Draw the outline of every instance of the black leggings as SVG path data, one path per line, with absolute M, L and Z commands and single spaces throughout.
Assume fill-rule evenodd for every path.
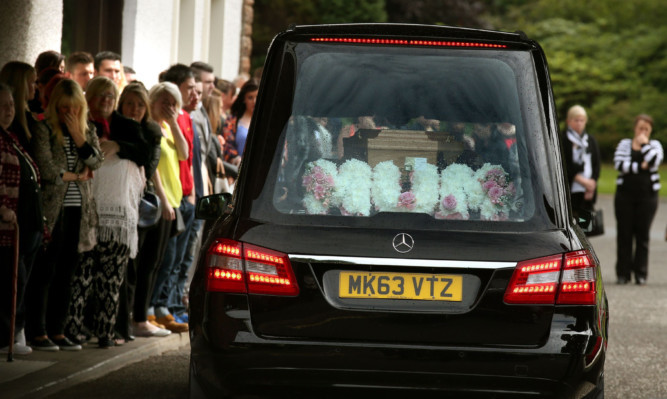
M 48 335 L 52 336 L 63 334 L 71 296 L 71 283 L 73 274 L 78 265 L 79 259 L 78 247 L 81 218 L 81 207 L 65 207 L 58 218 L 52 233 L 52 239 L 45 251 L 40 252 L 35 262 L 26 293 L 27 313 L 27 326 L 29 337 Z
M 658 206 L 658 194 L 645 195 L 632 192 L 617 192 L 615 198 L 615 214 L 617 222 L 617 256 L 616 273 L 619 278 L 631 279 L 631 273 L 635 273 L 635 278 L 646 278 L 648 273 L 648 261 L 650 234 L 650 228 Z

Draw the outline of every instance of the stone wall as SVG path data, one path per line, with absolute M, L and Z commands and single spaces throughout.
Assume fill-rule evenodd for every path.
M 61 51 L 61 46 L 63 11 L 62 1 L 44 0 L 0 0 L 0 27 L 2 27 L 2 34 L 0 34 L 0 66 L 11 60 L 23 61 L 33 65 L 38 55 L 43 51 L 50 50 Z
M 242 73 L 252 74 L 251 67 L 252 39 L 252 27 L 254 15 L 254 0 L 244 0 L 242 23 L 241 46 L 241 54 L 239 72 Z

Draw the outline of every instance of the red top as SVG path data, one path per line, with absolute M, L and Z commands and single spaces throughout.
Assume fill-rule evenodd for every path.
M 188 156 L 187 160 L 179 161 L 180 171 L 180 178 L 182 186 L 183 196 L 185 197 L 191 194 L 194 185 L 193 176 L 191 172 L 192 162 L 193 140 L 193 127 L 191 118 L 187 112 L 180 110 L 177 120 L 178 125 L 188 144 Z

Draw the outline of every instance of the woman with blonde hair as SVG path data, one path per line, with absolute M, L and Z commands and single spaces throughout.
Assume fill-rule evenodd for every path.
M 223 114 L 223 105 L 222 92 L 215 87 L 207 98 L 203 100 L 203 105 L 208 115 L 211 126 L 211 131 L 217 135 L 222 135 L 222 127 L 224 123 Z
M 72 79 L 64 79 L 54 87 L 46 112 L 46 120 L 38 124 L 33 139 L 33 147 L 42 178 L 44 212 L 51 237 L 44 259 L 36 265 L 34 275 L 39 276 L 39 282 L 35 282 L 37 290 L 33 295 L 41 295 L 37 308 L 29 310 L 29 317 L 36 317 L 31 345 L 34 349 L 47 350 L 80 350 L 81 346 L 71 341 L 64 333 L 65 323 L 71 295 L 71 283 L 74 271 L 78 264 L 80 254 L 92 250 L 97 242 L 97 214 L 93 193 L 92 179 L 94 170 L 99 168 L 104 160 L 94 126 L 88 122 L 88 107 L 80 86 Z
M 148 93 L 142 82 L 135 81 L 128 84 L 122 91 L 117 108 L 121 114 L 140 123 L 144 139 L 148 142 L 150 159 L 144 167 L 144 174 L 146 181 L 146 190 L 155 193 L 155 189 L 152 179 L 157 168 L 160 157 L 160 145 L 162 137 L 161 127 L 152 120 L 150 113 Z M 120 290 L 120 301 L 118 314 L 115 327 L 117 335 L 126 340 L 134 340 L 134 335 L 131 330 L 131 312 L 136 284 L 136 278 L 139 259 L 135 258 L 128 263 L 127 272 Z M 138 251 L 141 252 L 148 232 L 153 226 L 143 228 L 139 225 L 138 232 Z
M 567 129 L 562 140 L 568 178 L 571 194 L 571 202 L 573 210 L 576 215 L 581 209 L 590 211 L 594 210 L 594 206 L 597 198 L 597 181 L 600 175 L 600 154 L 597 139 L 586 130 L 588 119 L 585 109 L 579 105 L 575 105 L 569 108 L 567 115 Z
M 35 94 L 37 74 L 34 67 L 24 62 L 16 61 L 10 61 L 1 68 L 0 73 L 0 83 L 4 83 L 12 88 L 12 95 L 14 99 L 15 117 L 9 130 L 16 134 L 22 146 L 32 154 L 31 148 L 29 144 L 36 122 L 31 113 L 27 103 L 35 98 Z
M 78 337 L 83 334 L 84 310 L 90 296 L 94 297 L 92 332 L 97 337 L 99 348 L 108 348 L 122 341 L 114 341 L 114 328 L 118 309 L 120 289 L 129 259 L 136 256 L 138 239 L 137 225 L 138 217 L 138 207 L 145 181 L 141 168 L 148 162 L 149 148 L 142 136 L 140 124 L 115 111 L 118 89 L 112 80 L 104 76 L 97 76 L 88 82 L 85 94 L 90 111 L 89 116 L 95 125 L 100 144 L 105 156 L 105 161 L 97 171 L 93 184 L 93 192 L 98 216 L 97 243 L 92 251 L 85 252 L 76 270 L 72 283 L 74 296 L 70 302 L 69 315 L 66 331 L 69 336 Z
M 182 101 L 179 88 L 175 84 L 168 82 L 161 82 L 152 87 L 149 93 L 149 109 L 153 120 L 160 126 L 162 135 L 161 144 L 161 153 L 157 169 L 153 177 L 156 190 L 162 204 L 162 216 L 156 227 L 148 232 L 142 250 L 137 259 L 137 279 L 134 306 L 134 331 L 136 336 L 163 336 L 171 332 L 158 327 L 148 321 L 148 310 L 158 271 L 163 259 L 165 248 L 170 237 L 173 222 L 176 217 L 176 210 L 180 205 L 183 193 L 180 178 L 180 169 L 179 162 L 188 158 L 189 154 L 189 149 L 187 141 L 178 126 L 177 119 L 179 111 L 182 107 Z

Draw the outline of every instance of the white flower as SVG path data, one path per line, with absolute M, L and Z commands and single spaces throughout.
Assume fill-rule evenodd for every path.
M 397 210 L 398 199 L 401 193 L 401 173 L 398 167 L 391 161 L 385 161 L 377 164 L 373 169 L 371 192 L 372 194 L 372 201 L 377 212 L 388 212 Z
M 340 166 L 336 183 L 336 193 L 335 195 L 340 203 L 341 213 L 345 215 L 366 216 L 370 216 L 371 202 L 371 183 L 372 171 L 369 165 L 362 161 L 355 159 L 350 159 Z
M 438 206 L 438 213 L 435 215 L 439 218 L 469 219 L 470 203 L 471 201 L 468 195 L 469 191 L 475 192 L 475 185 L 479 185 L 474 179 L 474 173 L 471 168 L 463 164 L 452 164 L 442 171 L 440 179 L 440 196 L 441 200 Z M 475 184 L 469 184 L 472 180 Z
M 439 197 L 439 179 L 437 167 L 431 164 L 421 164 L 412 172 L 412 191 L 416 198 L 414 212 L 427 213 L 432 215 L 435 211 Z

